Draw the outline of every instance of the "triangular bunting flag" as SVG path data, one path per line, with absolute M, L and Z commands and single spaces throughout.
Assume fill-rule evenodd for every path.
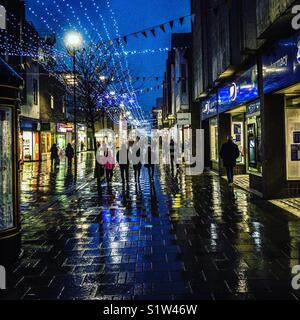
M 153 36 L 155 37 L 156 36 L 155 29 L 152 29 L 150 30 Z
M 180 17 L 179 20 L 181 26 L 182 26 L 184 21 L 184 17 Z
M 165 25 L 163 23 L 161 26 L 160 24 L 160 29 L 164 32 L 166 32 Z
M 147 38 L 147 33 L 148 32 L 144 31 L 142 33 L 145 38 Z
M 124 36 L 123 39 L 126 44 L 127 44 L 127 36 Z
M 174 21 L 172 20 L 170 21 L 169 22 L 170 28 L 173 29 L 174 25 Z

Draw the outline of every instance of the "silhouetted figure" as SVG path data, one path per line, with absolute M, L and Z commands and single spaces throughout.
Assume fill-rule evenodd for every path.
M 106 145 L 104 153 L 104 155 L 106 159 L 105 167 L 106 175 L 106 179 L 108 185 L 112 180 L 113 176 L 114 164 L 114 160 L 112 154 L 112 152 L 108 146 Z
M 134 164 L 133 165 L 135 181 L 136 183 L 140 183 L 140 177 L 142 165 L 140 161 L 138 163 Z M 141 150 L 139 147 L 136 152 L 136 157 L 140 157 L 141 155 Z M 137 144 L 140 140 L 140 137 L 137 137 L 136 140 Z
M 148 146 L 147 155 L 147 164 L 145 164 L 145 166 L 148 170 L 149 180 L 152 181 L 153 181 L 154 177 L 155 165 L 154 167 L 152 156 L 152 149 L 150 145 Z
M 59 163 L 59 158 L 57 145 L 54 143 L 51 148 L 50 150 L 51 154 L 51 167 L 52 169 L 53 165 L 58 165 Z
M 74 149 L 70 143 L 68 143 L 65 153 L 68 160 L 68 167 L 70 170 L 72 166 L 72 162 L 74 157 L 75 152 L 74 154 Z
M 125 185 L 125 182 L 128 186 L 129 182 L 129 152 L 127 147 L 126 144 L 122 144 L 120 149 L 117 153 L 116 157 L 119 164 L 121 174 L 122 184 Z
M 220 157 L 222 158 L 225 169 L 226 167 L 228 182 L 231 187 L 233 183 L 234 172 L 234 168 L 236 165 L 236 161 L 239 157 L 240 156 L 240 152 L 238 147 L 233 141 L 231 136 L 229 136 L 227 142 L 222 145 L 220 152 Z

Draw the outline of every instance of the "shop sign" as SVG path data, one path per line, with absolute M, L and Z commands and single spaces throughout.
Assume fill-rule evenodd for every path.
M 191 125 L 191 113 L 177 113 L 177 124 L 178 126 L 182 126 Z
M 211 96 L 206 100 L 202 103 L 202 119 L 204 120 L 214 116 L 217 114 L 217 101 L 216 96 L 215 94 Z
M 74 125 L 70 123 L 65 124 L 63 123 L 58 123 L 57 126 L 57 132 L 60 133 L 70 133 L 74 132 Z
M 289 38 L 278 41 L 276 45 L 275 49 L 269 51 L 262 56 L 263 69 L 264 87 L 264 92 L 268 93 L 284 88 L 293 84 L 299 82 L 300 76 L 300 32 L 298 32 Z
M 257 66 L 255 65 L 245 72 L 233 82 L 230 83 L 221 88 L 218 93 L 219 95 L 219 112 L 221 113 L 225 111 L 229 110 L 246 103 L 250 101 L 258 98 L 257 70 Z
M 247 106 L 247 112 L 246 110 L 247 115 L 250 115 L 256 113 L 260 111 L 260 102 L 258 101 L 256 102 L 251 104 Z

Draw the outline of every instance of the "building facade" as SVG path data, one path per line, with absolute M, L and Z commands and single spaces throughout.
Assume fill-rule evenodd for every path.
M 168 128 L 172 137 L 181 146 L 192 139 L 189 129 L 199 129 L 199 112 L 192 101 L 192 76 L 193 72 L 192 65 L 192 33 L 176 33 L 172 35 L 172 51 L 169 52 L 166 64 L 166 69 L 164 77 L 163 92 L 163 103 L 161 115 L 163 128 Z
M 249 180 L 249 188 L 266 198 L 300 196 L 300 158 L 298 137 L 299 131 L 299 109 L 297 88 L 300 77 L 298 70 L 299 61 L 298 33 L 291 29 L 291 8 L 297 1 L 209 1 L 191 0 L 192 11 L 195 15 L 195 22 L 193 26 L 193 63 L 194 67 L 193 80 L 193 98 L 200 106 L 202 127 L 205 131 L 205 165 L 209 168 L 224 174 L 224 169 L 219 154 L 220 147 L 229 135 L 233 136 L 235 143 L 239 146 L 240 154 L 236 172 Z

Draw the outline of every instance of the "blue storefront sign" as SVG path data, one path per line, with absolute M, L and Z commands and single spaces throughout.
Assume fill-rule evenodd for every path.
M 262 57 L 264 80 L 264 94 L 270 93 L 294 84 L 300 81 L 300 33 L 298 32 L 289 38 L 278 41 L 274 49 L 269 51 L 265 54 Z
M 208 99 L 203 102 L 201 106 L 202 108 L 202 120 L 205 120 L 209 118 L 213 117 L 217 115 L 217 96 L 216 94 L 212 94 Z
M 26 131 L 33 131 L 38 130 L 38 120 L 25 119 L 24 117 L 24 119 L 20 119 L 20 129 Z
M 218 98 L 219 106 L 218 104 L 219 113 L 222 113 L 254 100 L 258 98 L 257 69 L 258 66 L 254 65 L 240 76 L 233 81 L 227 84 L 223 87 L 218 90 Z M 202 110 L 203 120 L 211 117 L 217 115 L 217 94 L 214 94 L 202 103 Z
M 227 111 L 250 102 L 251 101 L 257 99 L 259 95 L 258 94 L 257 71 L 257 67 L 258 66 L 254 65 L 234 81 L 228 84 L 219 90 L 219 113 Z

